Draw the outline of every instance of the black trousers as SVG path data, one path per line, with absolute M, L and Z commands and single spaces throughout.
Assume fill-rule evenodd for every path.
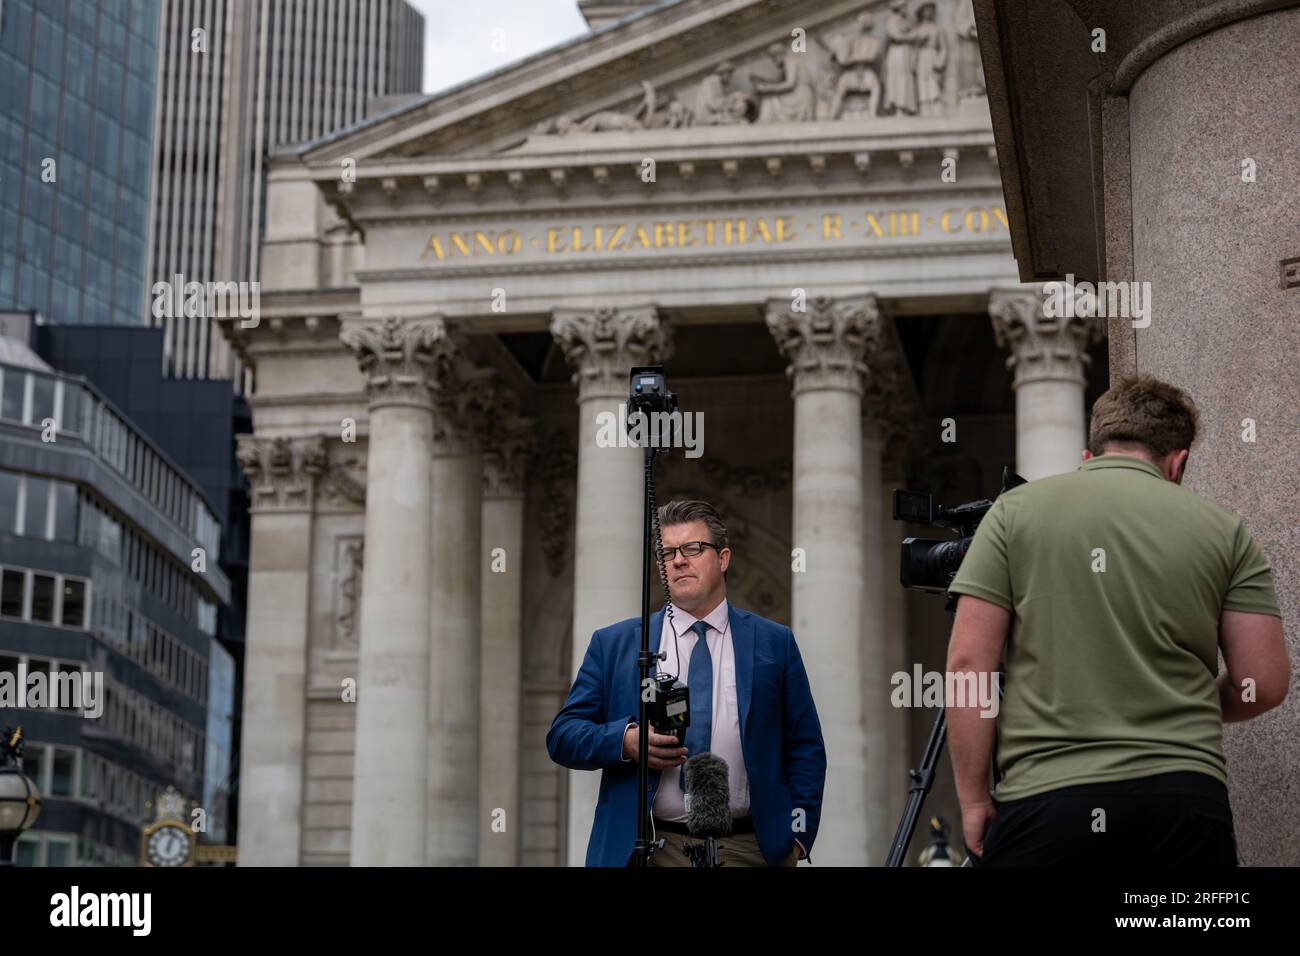
M 1066 787 L 1013 801 L 995 803 L 998 813 L 986 834 L 983 857 L 970 856 L 973 866 L 1111 866 L 1234 867 L 1238 863 L 1231 811 L 1226 786 L 1212 776 L 1197 772 L 1176 772 L 1129 780 Z

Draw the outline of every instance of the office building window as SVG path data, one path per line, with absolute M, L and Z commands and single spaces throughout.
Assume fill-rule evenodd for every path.
M 40 865 L 39 858 L 42 845 L 39 835 L 31 835 L 30 831 L 22 836 L 17 842 L 15 852 L 15 862 L 18 867 L 34 867 Z
M 30 537 L 43 538 L 47 537 L 48 500 L 50 481 L 29 476 L 25 478 L 26 490 L 25 520 L 22 534 Z
M 20 477 L 14 473 L 0 471 L 0 533 L 16 533 L 17 527 L 18 501 Z
M 39 574 L 33 574 L 31 610 L 31 619 L 36 622 L 47 623 L 55 623 L 55 577 L 51 575 Z
M 45 754 L 46 748 L 42 745 L 34 745 L 29 741 L 25 743 L 22 761 L 22 771 L 42 793 L 47 792 L 48 786 L 44 778 Z
M 75 855 L 76 843 L 76 837 L 71 835 L 62 835 L 46 834 L 46 867 L 66 867 L 71 865 Z
M 5 568 L 0 576 L 0 615 L 8 617 L 21 619 L 24 615 L 23 609 L 24 597 L 25 573 L 18 570 Z
M 76 486 L 65 482 L 56 482 L 54 486 L 55 499 L 54 504 L 54 539 L 71 542 L 76 540 L 78 498 Z
M 33 375 L 32 409 L 30 419 L 32 425 L 43 426 L 46 420 L 55 420 L 54 402 L 55 380 L 42 375 Z
M 10 618 L 82 629 L 86 626 L 86 608 L 88 582 L 84 579 L 4 567 L 0 572 L 0 615 Z M 60 598 L 66 598 L 68 602 L 65 606 Z
M 75 750 L 59 747 L 54 747 L 53 752 L 50 795 L 57 797 L 72 797 L 75 792 L 76 760 L 77 755 Z
M 27 376 L 17 368 L 8 367 L 0 370 L 3 377 L 3 382 L 0 386 L 0 417 L 17 422 L 22 422 L 23 403 Z
M 80 434 L 82 427 L 82 421 L 81 417 L 83 389 L 79 386 L 65 382 L 63 388 L 62 429 L 66 432 L 74 434 Z M 75 305 L 70 308 L 76 309 Z
M 81 628 L 85 626 L 85 581 L 65 579 L 63 588 L 62 621 L 63 626 Z

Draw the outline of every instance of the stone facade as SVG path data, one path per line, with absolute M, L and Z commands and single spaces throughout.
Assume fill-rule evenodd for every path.
M 890 521 L 890 489 L 923 483 L 945 504 L 989 496 L 1014 451 L 1042 441 L 1041 425 L 1019 426 L 1042 403 L 1068 439 L 1082 435 L 1085 393 L 1105 386 L 1105 350 L 1091 331 L 1053 333 L 1052 354 L 1071 374 L 1036 377 L 1033 402 L 1017 411 L 1030 334 L 1006 331 L 1033 318 L 1040 292 L 1017 281 L 986 104 L 968 68 L 972 27 L 959 3 L 940 2 L 934 22 L 863 0 L 682 0 L 276 159 L 269 177 L 261 323 L 224 329 L 256 376 L 249 464 L 255 484 L 289 448 L 313 448 L 274 490 L 293 504 L 254 511 L 254 567 L 275 563 L 248 624 L 251 667 L 266 667 L 245 719 L 246 748 L 265 771 L 245 777 L 241 818 L 262 840 L 241 841 L 240 863 L 570 865 L 582 862 L 596 797 L 596 775 L 558 769 L 546 756 L 545 735 L 595 629 L 639 613 L 642 455 L 597 443 L 599 418 L 625 400 L 631 366 L 662 363 L 684 409 L 705 415 L 703 455 L 670 455 L 658 465 L 658 496 L 705 496 L 721 508 L 733 541 L 730 599 L 795 628 L 832 755 L 818 862 L 881 864 L 906 792 L 905 768 L 916 761 L 934 715 L 889 707 L 890 675 L 918 663 L 941 670 L 948 625 L 937 599 L 898 588 L 898 541 L 913 529 Z M 1080 450 L 1064 441 L 1036 460 L 1042 473 L 1072 469 Z M 929 808 L 957 821 L 950 782 L 942 777 Z M 910 56 L 879 72 L 873 56 L 905 41 Z M 944 67 L 909 50 L 951 45 Z
M 1142 315 L 1107 313 L 1110 374 L 1150 374 L 1186 389 L 1198 404 L 1201 430 L 1187 463 L 1186 487 L 1239 514 L 1271 563 L 1291 661 L 1300 658 L 1300 491 L 1295 480 L 1295 410 L 1300 401 L 1294 358 L 1300 349 L 1300 257 L 1293 201 L 1300 163 L 1293 127 L 1277 104 L 1290 102 L 1294 64 L 1300 53 L 1300 7 L 1292 0 L 1191 0 L 1171 5 L 1045 0 L 1028 7 L 999 0 L 973 0 L 997 139 L 1002 150 L 1006 198 L 1021 277 L 1146 286 L 1148 310 Z M 1279 707 L 1254 720 L 1225 726 L 1224 745 L 1240 859 L 1250 866 L 1300 865 L 1300 842 L 1294 838 L 1300 807 L 1300 670 L 1293 662 L 1290 693 Z M 1092 334 L 1078 327 L 1045 330 L 1049 336 Z M 1018 51 L 1037 50 L 1033 63 Z

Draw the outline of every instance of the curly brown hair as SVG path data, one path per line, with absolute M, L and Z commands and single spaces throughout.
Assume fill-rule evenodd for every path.
M 1180 449 L 1189 449 L 1197 436 L 1199 415 L 1193 400 L 1180 388 L 1150 376 L 1137 376 L 1122 380 L 1099 397 L 1092 407 L 1088 444 L 1089 451 L 1094 455 L 1104 454 L 1109 444 L 1139 444 L 1158 458 Z

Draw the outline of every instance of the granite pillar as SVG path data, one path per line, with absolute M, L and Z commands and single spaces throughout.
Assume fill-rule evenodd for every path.
M 1110 334 L 1125 343 L 1112 377 L 1133 372 L 1152 375 L 1187 389 L 1200 411 L 1200 434 L 1187 463 L 1185 486 L 1240 514 L 1271 563 L 1293 665 L 1290 694 L 1280 707 L 1256 720 L 1225 726 L 1224 743 L 1239 853 L 1247 866 L 1295 866 L 1300 864 L 1300 682 L 1300 490 L 1297 480 L 1296 409 L 1300 407 L 1300 380 L 1294 368 L 1300 347 L 1300 240 L 1295 226 L 1300 160 L 1294 116 L 1296 64 L 1300 62 L 1300 8 L 1264 10 L 1256 3 L 1221 4 L 1214 22 L 1173 16 L 1164 31 L 1188 39 L 1177 45 L 1137 50 L 1126 62 L 1127 98 L 1114 96 L 1127 123 L 1107 125 L 1104 147 L 1130 179 L 1107 183 L 1131 205 L 1131 215 L 1108 223 L 1107 259 L 1121 262 L 1118 236 L 1130 234 L 1132 269 L 1108 277 L 1150 283 L 1151 320 L 1144 329 L 1123 318 L 1110 320 Z

